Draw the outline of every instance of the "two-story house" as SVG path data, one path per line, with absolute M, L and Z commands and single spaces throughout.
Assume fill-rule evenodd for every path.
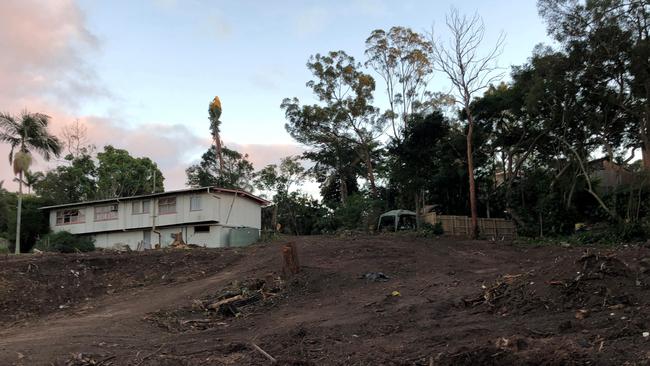
M 41 208 L 49 211 L 50 227 L 54 232 L 64 230 L 73 234 L 93 236 L 97 247 L 112 248 L 118 245 L 128 245 L 133 249 L 139 248 L 143 249 L 155 247 L 158 243 L 162 247 L 170 245 L 174 239 L 173 234 L 181 233 L 185 243 L 209 247 L 221 247 L 247 245 L 258 239 L 261 226 L 261 207 L 270 204 L 266 200 L 243 191 L 212 187 L 203 187 L 143 195 L 57 205 Z

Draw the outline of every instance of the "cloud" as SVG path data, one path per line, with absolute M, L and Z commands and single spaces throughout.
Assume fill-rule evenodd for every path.
M 49 1 L 25 0 L 8 0 L 0 2 L 0 12 L 3 16 L 0 25 L 0 47 L 4 55 L 0 58 L 0 79 L 2 83 L 0 90 L 0 105 L 4 106 L 12 103 L 25 103 L 35 96 L 44 99 L 48 99 L 55 103 L 70 106 L 77 106 L 82 99 L 110 95 L 100 83 L 92 67 L 84 61 L 87 55 L 98 50 L 101 42 L 86 28 L 84 15 L 72 0 Z
M 257 170 L 262 168 L 269 164 L 279 164 L 282 158 L 289 156 L 302 154 L 305 150 L 301 146 L 294 144 L 240 144 L 231 142 L 224 144 L 229 147 L 243 154 L 248 154 L 251 162 Z
M 146 121 L 135 126 L 127 120 L 128 112 L 117 103 L 119 96 L 112 96 L 102 85 L 91 64 L 87 62 L 89 57 L 101 51 L 101 43 L 87 26 L 85 17 L 73 0 L 5 0 L 0 2 L 0 48 L 2 52 L 0 59 L 0 110 L 18 115 L 25 107 L 28 111 L 45 113 L 51 116 L 50 132 L 59 136 L 64 126 L 78 119 L 86 126 L 89 141 L 101 151 L 106 144 L 129 151 L 131 155 L 138 157 L 149 157 L 159 165 L 165 177 L 165 189 L 183 188 L 185 184 L 185 169 L 198 160 L 211 144 L 209 137 L 196 135 L 190 126 L 185 124 L 167 124 L 163 121 Z M 286 144 L 251 144 L 245 145 L 227 142 L 228 146 L 248 155 L 257 170 L 270 163 L 279 163 L 283 157 L 302 153 L 303 149 L 298 145 Z M 98 115 L 79 115 L 75 112 L 79 106 L 108 96 L 112 99 L 108 109 L 119 113 L 111 113 L 110 117 Z M 8 160 L 9 146 L 0 143 L 0 180 L 4 180 L 4 187 L 11 190 L 17 189 Z M 53 168 L 62 161 L 45 162 L 35 153 L 32 170 L 41 171 Z M 276 86 L 277 79 L 265 77 L 263 69 L 257 76 L 258 81 L 270 88 Z M 215 30 L 225 37 L 231 31 L 228 24 L 216 18 L 220 25 Z M 163 6 L 175 6 L 175 1 L 163 1 L 159 3 Z

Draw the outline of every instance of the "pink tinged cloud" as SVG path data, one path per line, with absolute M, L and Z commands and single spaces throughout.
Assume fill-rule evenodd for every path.
M 87 53 L 97 51 L 99 47 L 98 39 L 86 28 L 84 16 L 72 0 L 45 1 L 29 0 L 6 0 L 0 2 L 0 13 L 2 17 L 0 24 L 0 47 L 4 55 L 0 59 L 0 79 L 2 83 L 0 90 L 0 104 L 1 108 L 26 108 L 33 99 L 44 99 L 59 105 L 75 106 L 84 98 L 109 94 L 100 84 L 92 68 L 84 60 Z
M 151 122 L 132 127 L 121 118 L 98 116 L 79 116 L 74 111 L 78 105 L 100 98 L 111 96 L 95 73 L 93 68 L 86 60 L 90 53 L 101 52 L 101 44 L 88 28 L 83 14 L 73 0 L 2 0 L 0 4 L 0 48 L 3 54 L 0 58 L 0 111 L 16 114 L 24 109 L 47 114 L 52 117 L 51 132 L 60 136 L 64 126 L 78 118 L 87 128 L 89 141 L 101 151 L 106 144 L 127 150 L 134 156 L 147 156 L 157 163 L 165 176 L 165 189 L 177 189 L 185 186 L 185 169 L 200 159 L 201 154 L 207 150 L 211 142 L 206 122 L 205 134 L 198 136 L 184 124 L 168 124 L 160 122 Z M 247 154 L 257 170 L 270 163 L 278 163 L 282 157 L 299 154 L 303 151 L 299 146 L 288 144 L 254 144 L 244 145 L 226 141 L 227 146 Z M 9 145 L 0 144 L 0 180 L 4 180 L 4 187 L 11 190 L 17 189 L 8 159 Z M 37 171 L 50 169 L 62 162 L 54 160 L 48 163 L 36 154 L 32 170 Z

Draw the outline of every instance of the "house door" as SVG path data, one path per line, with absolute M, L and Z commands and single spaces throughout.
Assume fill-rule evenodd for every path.
M 151 231 L 149 230 L 144 230 L 143 233 L 143 248 L 146 249 L 151 249 Z

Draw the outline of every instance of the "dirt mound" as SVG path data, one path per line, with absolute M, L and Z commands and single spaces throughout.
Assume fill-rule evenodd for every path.
M 483 291 L 476 296 L 462 299 L 464 305 L 470 307 L 482 306 L 485 310 L 503 315 L 508 313 L 525 314 L 534 311 L 582 310 L 581 316 L 586 316 L 590 311 L 639 305 L 638 295 L 648 289 L 648 275 L 633 271 L 626 263 L 614 256 L 610 255 L 587 254 L 572 263 L 560 262 L 539 271 L 552 274 L 554 278 L 565 276 L 561 280 L 536 276 L 533 271 L 521 274 L 500 276 L 494 283 L 483 287 Z
M 465 347 L 455 350 L 451 353 L 445 353 L 439 354 L 434 360 L 434 364 L 440 366 L 472 366 L 476 365 L 495 366 L 585 366 L 599 364 L 587 355 L 581 353 L 574 349 L 559 348 L 549 351 L 546 350 L 542 352 L 537 348 L 530 350 L 527 342 L 523 339 L 518 339 L 513 342 L 504 338 L 500 338 L 492 345 L 471 348 Z
M 621 260 L 613 256 L 602 256 L 595 254 L 589 254 L 579 259 L 576 263 L 578 269 L 576 277 L 560 281 L 554 281 L 550 284 L 559 288 L 559 295 L 555 301 L 566 309 L 587 309 L 606 308 L 612 306 L 630 306 L 638 303 L 637 295 L 645 287 L 643 282 L 646 276 L 642 274 L 636 274 Z
M 302 272 L 283 282 L 275 281 L 282 268 L 282 242 L 257 245 L 237 250 L 205 251 L 197 250 L 134 254 L 106 254 L 28 257 L 6 261 L 0 281 L 13 295 L 22 284 L 35 286 L 33 304 L 49 304 L 49 299 L 70 296 L 81 303 L 77 309 L 0 329 L 0 364 L 31 365 L 102 363 L 117 365 L 270 365 L 270 361 L 255 345 L 277 360 L 278 365 L 474 365 L 597 365 L 650 364 L 650 293 L 643 258 L 650 258 L 650 248 L 626 247 L 584 255 L 584 248 L 525 248 L 478 241 L 470 242 L 377 235 L 345 238 L 321 237 L 291 238 L 298 248 Z M 86 302 L 68 289 L 79 283 L 79 289 L 98 296 Z M 95 308 L 81 311 L 87 302 Z M 47 314 L 34 306 L 31 312 Z M 95 280 L 100 286 L 92 291 Z M 70 270 L 80 272 L 78 278 Z
M 18 321 L 31 317 L 59 311 L 83 311 L 92 308 L 92 300 L 98 297 L 115 294 L 127 290 L 157 284 L 171 284 L 195 280 L 214 273 L 240 258 L 238 252 L 231 250 L 213 250 L 198 249 L 189 251 L 179 251 L 173 250 L 142 253 L 134 252 L 100 252 L 77 254 L 58 254 L 26 255 L 19 257 L 9 257 L 0 261 L 0 324 Z

